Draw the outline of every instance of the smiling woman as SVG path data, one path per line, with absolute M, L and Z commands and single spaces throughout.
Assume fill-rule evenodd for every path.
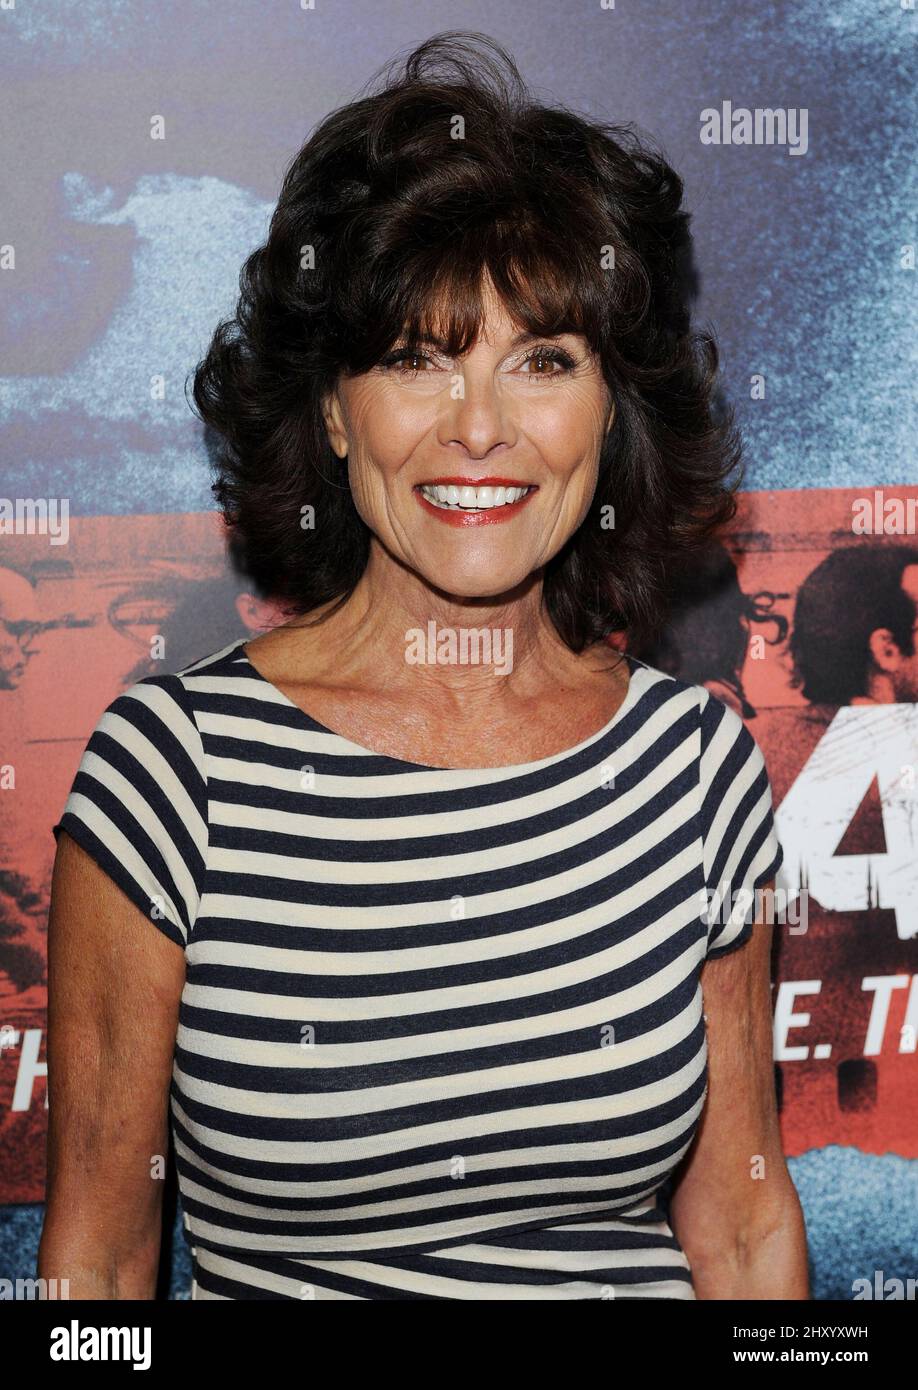
M 606 127 L 530 100 L 508 55 L 484 37 L 446 35 L 426 42 L 380 90 L 327 117 L 289 166 L 266 243 L 247 259 L 236 316 L 219 327 L 194 379 L 195 403 L 221 441 L 215 488 L 240 560 L 265 593 L 286 604 L 288 622 L 128 688 L 100 717 L 60 820 L 51 913 L 49 1192 L 40 1273 L 71 1279 L 72 1297 L 153 1296 L 160 1202 L 149 1160 L 165 1148 L 167 1096 L 197 1299 L 660 1299 L 807 1296 L 800 1209 L 780 1149 L 770 1055 L 767 922 L 746 920 L 743 893 L 771 884 L 782 859 L 762 755 L 740 718 L 702 687 L 671 679 L 624 650 L 658 630 L 671 569 L 733 513 L 738 444 L 728 418 L 713 416 L 714 340 L 692 332 L 680 269 L 688 241 L 680 178 L 625 127 Z M 750 1158 L 762 1158 L 767 1181 L 750 1182 Z
M 610 392 L 596 354 L 582 335 L 559 334 L 561 345 L 551 347 L 517 331 L 486 271 L 480 289 L 483 331 L 472 347 L 452 359 L 442 338 L 439 351 L 398 348 L 368 372 L 340 378 L 323 403 L 330 446 L 348 464 L 350 484 L 359 513 L 376 538 L 447 592 L 471 598 L 499 595 L 527 583 L 545 567 L 588 512 L 596 489 L 599 454 L 614 419 Z M 468 529 L 514 523 L 512 547 L 500 535 L 490 535 L 488 547 L 469 550 Z M 464 470 L 437 472 L 428 460 L 445 461 L 461 458 Z M 372 544 L 368 569 L 386 582 Z M 461 530 L 463 535 L 442 535 L 442 526 Z M 416 507 L 436 525 L 421 525 Z M 531 372 L 533 363 L 550 369 Z M 507 471 L 492 471 L 499 462 Z
M 220 443 L 215 492 L 234 534 L 239 558 L 260 588 L 286 603 L 301 627 L 380 583 L 381 548 L 413 565 L 425 582 L 470 599 L 506 592 L 513 576 L 500 557 L 517 552 L 516 581 L 533 579 L 526 608 L 540 596 L 553 631 L 572 652 L 584 652 L 616 633 L 634 647 L 652 639 L 661 624 L 671 568 L 734 516 L 741 446 L 727 412 L 713 413 L 718 351 L 711 333 L 692 330 L 687 299 L 691 248 L 680 177 L 630 126 L 594 123 L 532 101 L 509 57 L 490 41 L 442 37 L 421 46 L 379 92 L 330 114 L 291 161 L 266 242 L 245 261 L 237 313 L 219 328 L 194 380 L 194 403 Z M 442 478 L 464 478 L 471 487 L 492 476 L 539 487 L 508 528 L 461 527 L 441 563 L 439 547 L 449 533 L 409 496 L 413 487 Z M 477 541 L 506 537 L 482 555 Z

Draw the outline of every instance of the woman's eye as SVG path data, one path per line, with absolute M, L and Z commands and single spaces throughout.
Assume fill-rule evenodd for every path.
M 563 375 L 575 365 L 573 359 L 566 353 L 558 349 L 535 349 L 526 360 L 526 363 L 540 363 L 540 370 L 524 372 L 524 375 L 544 379 Z M 547 367 L 547 370 L 541 369 Z
M 419 370 L 416 364 L 429 362 L 428 358 L 420 352 L 407 349 L 401 349 L 393 352 L 383 359 L 383 365 L 387 367 L 402 366 L 406 372 L 413 372 Z
M 573 369 L 576 364 L 573 358 L 561 349 L 534 349 L 523 362 L 524 368 L 533 363 L 539 364 L 536 370 L 525 370 L 522 374 L 531 378 L 543 380 L 564 375 Z M 391 351 L 382 361 L 383 368 L 397 368 L 406 374 L 428 374 L 426 368 L 436 366 L 429 357 L 420 351 L 404 348 Z

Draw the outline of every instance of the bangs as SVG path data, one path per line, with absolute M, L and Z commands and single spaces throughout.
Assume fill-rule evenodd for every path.
M 368 268 L 368 291 L 361 304 L 360 323 L 348 324 L 347 341 L 362 348 L 345 366 L 351 372 L 363 372 L 376 365 L 395 343 L 418 347 L 429 341 L 453 358 L 467 353 L 484 329 L 492 288 L 517 329 L 539 337 L 568 333 L 582 335 L 594 352 L 601 349 L 604 322 L 608 314 L 608 289 L 600 266 L 590 264 L 569 239 L 563 246 L 542 229 L 496 221 L 459 237 L 452 235 L 433 248 L 409 236 L 405 254 L 404 226 L 400 233 L 400 255 L 387 265 Z

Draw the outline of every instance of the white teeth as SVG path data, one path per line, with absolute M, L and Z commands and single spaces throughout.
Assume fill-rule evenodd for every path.
M 421 485 L 421 491 L 427 500 L 434 505 L 448 509 L 471 510 L 487 510 L 516 502 L 530 490 L 530 484 L 516 487 L 493 486 Z

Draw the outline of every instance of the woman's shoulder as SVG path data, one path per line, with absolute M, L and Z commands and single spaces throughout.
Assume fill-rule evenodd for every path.
M 692 734 L 698 736 L 698 756 L 708 764 L 730 754 L 734 760 L 761 759 L 761 750 L 737 706 L 730 687 L 717 679 L 702 684 L 683 680 L 632 656 L 630 660 L 644 687 L 643 692 L 650 706 L 656 710 L 665 705 L 671 714 L 679 719 L 691 708 L 695 715 L 688 728 Z
M 207 649 L 193 659 L 185 662 L 182 666 L 166 676 L 180 682 L 187 691 L 193 690 L 195 681 L 211 676 L 215 677 L 241 670 L 245 664 L 245 654 L 243 649 L 250 638 L 250 633 L 238 637 L 218 648 Z M 153 675 L 144 679 L 154 680 L 163 679 L 163 675 Z
M 185 715 L 193 720 L 200 693 L 208 688 L 208 682 L 243 674 L 246 666 L 243 647 L 247 640 L 244 635 L 215 649 L 207 649 L 176 669 L 152 670 L 128 685 L 113 699 L 109 708 L 128 699 L 144 701 L 171 700 Z
M 153 671 L 139 677 L 111 697 L 97 718 L 86 745 L 84 758 L 105 753 L 110 762 L 117 758 L 121 767 L 124 754 L 131 754 L 138 764 L 150 765 L 151 757 L 183 768 L 185 776 L 192 767 L 196 775 L 203 776 L 204 755 L 198 715 L 207 692 L 216 688 L 213 682 L 242 669 L 238 662 L 245 660 L 240 650 L 246 639 L 242 637 L 187 662 L 177 671 Z
M 105 706 L 86 742 L 60 817 L 52 827 L 56 841 L 65 830 L 156 925 L 181 947 L 187 944 L 200 899 L 209 835 L 209 794 L 206 759 L 187 673 L 149 673 L 122 690 Z
M 713 697 L 706 685 L 689 682 L 664 671 L 639 658 L 629 654 L 629 660 L 633 667 L 632 680 L 636 676 L 646 690 L 652 691 L 655 705 L 669 704 L 683 709 L 692 706 L 696 707 L 700 717 Z

